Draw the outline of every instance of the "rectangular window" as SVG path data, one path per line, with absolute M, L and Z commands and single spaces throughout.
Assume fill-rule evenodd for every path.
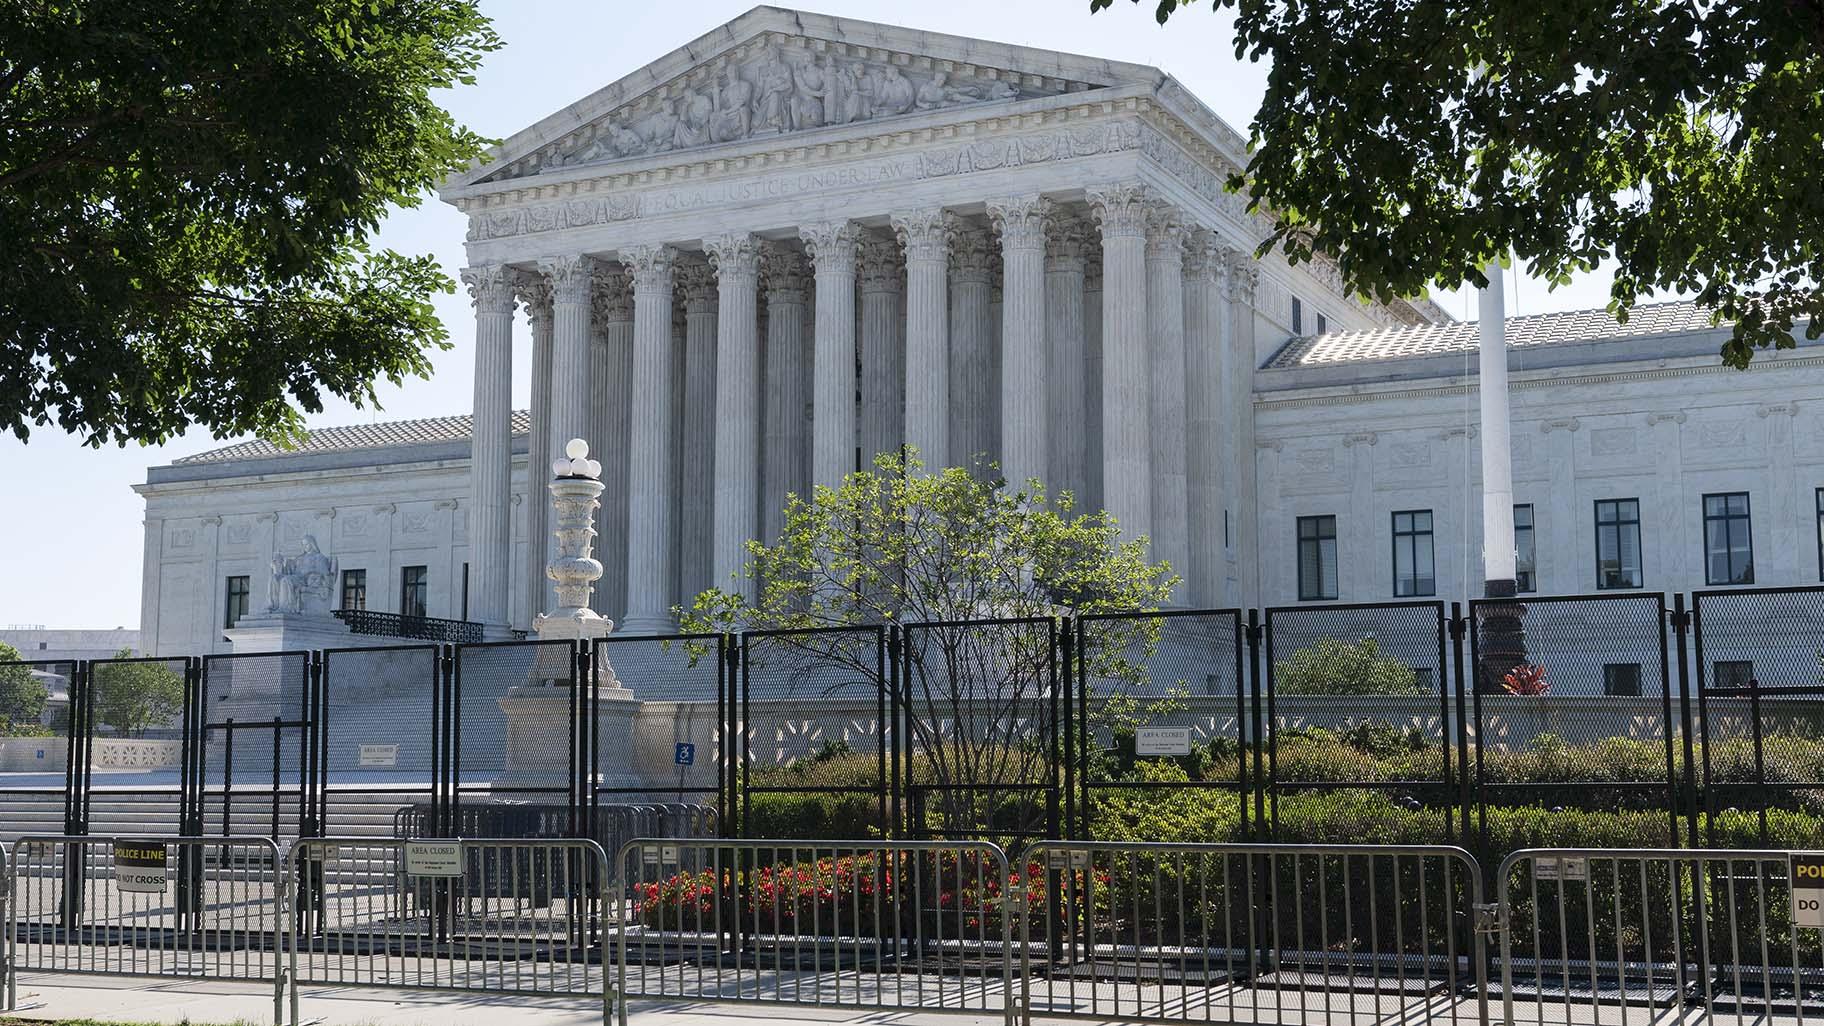
M 1316 334 L 1320 336 L 1327 334 L 1327 318 L 1322 313 L 1316 314 Z
M 1824 582 L 1824 488 L 1818 488 L 1815 492 L 1815 497 L 1817 512 L 1818 545 L 1819 565 L 1819 579 Z
M 1755 679 L 1754 665 L 1752 661 L 1717 661 L 1713 663 L 1712 686 L 1719 687 L 1746 687 Z
M 1430 596 L 1436 594 L 1432 512 L 1428 510 L 1396 511 L 1392 516 L 1394 591 L 1396 597 Z
M 1602 590 L 1643 587 L 1639 503 L 1638 499 L 1625 499 L 1598 500 L 1595 505 L 1597 588 Z
M 427 616 L 427 596 L 428 590 L 427 567 L 421 565 L 403 567 L 401 571 L 401 599 L 399 611 L 403 616 L 423 617 Z
M 1516 583 L 1518 592 L 1527 593 L 1537 591 L 1536 568 L 1536 546 L 1534 530 L 1534 508 L 1532 504 L 1516 504 L 1513 511 L 1516 558 Z
M 1737 585 L 1754 583 L 1749 495 L 1745 492 L 1706 494 L 1703 498 L 1707 584 L 1712 585 Z
M 1297 336 L 1303 335 L 1303 303 L 1298 297 L 1291 297 L 1291 319 L 1292 335 Z
M 1336 518 L 1330 515 L 1298 517 L 1298 592 L 1300 601 L 1333 600 L 1338 597 L 1338 576 Z
M 341 599 L 339 608 L 346 610 L 365 610 L 367 598 L 367 575 L 365 569 L 348 569 L 341 572 Z
M 250 577 L 245 575 L 227 577 L 225 583 L 224 628 L 233 628 L 239 619 L 248 613 L 250 590 Z
M 461 604 L 461 613 L 460 618 L 467 621 L 469 612 L 469 587 L 470 579 L 468 562 L 464 562 L 462 569 Z
M 1624 663 L 1620 664 L 1605 664 L 1603 668 L 1603 693 L 1608 696 L 1639 696 L 1641 692 L 1641 683 L 1642 665 L 1637 663 Z

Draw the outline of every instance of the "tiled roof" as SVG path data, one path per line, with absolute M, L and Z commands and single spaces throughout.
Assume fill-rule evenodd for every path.
M 310 430 L 301 445 L 292 449 L 285 449 L 265 440 L 250 440 L 175 460 L 176 465 L 184 465 L 270 458 L 293 455 L 441 442 L 467 441 L 471 436 L 471 418 L 466 415 L 324 428 Z M 512 413 L 512 432 L 517 434 L 530 432 L 530 411 L 520 410 Z
M 1332 333 L 1292 339 L 1265 365 L 1277 369 L 1431 356 L 1475 350 L 1479 341 L 1477 322 L 1448 322 L 1396 328 Z M 1605 310 L 1580 310 L 1512 317 L 1505 322 L 1508 346 L 1521 348 L 1703 330 L 1712 327 L 1710 314 L 1689 301 L 1678 301 L 1634 307 L 1626 324 L 1620 323 Z

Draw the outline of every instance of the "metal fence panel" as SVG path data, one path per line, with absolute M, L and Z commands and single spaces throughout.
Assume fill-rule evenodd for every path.
M 1665 596 L 1654 594 L 1479 600 L 1469 605 L 1475 686 L 1472 722 L 1474 795 L 1481 852 L 1491 865 L 1525 842 L 1533 810 L 1598 812 L 1609 833 L 1637 837 L 1645 847 L 1675 847 L 1685 843 L 1690 821 L 1682 800 L 1683 758 L 1671 677 Z
M 707 841 L 644 838 L 624 846 L 617 861 L 623 901 L 611 912 L 620 995 L 783 1005 L 832 1005 L 861 1008 L 998 1013 L 1011 1025 L 1016 1004 L 1008 862 L 999 848 L 985 842 L 907 841 Z
M 1499 870 L 1498 893 L 1503 916 L 1499 990 L 1506 1022 L 1579 1026 L 1660 1019 L 1714 1021 L 1797 1021 L 1824 1014 L 1824 971 L 1818 928 L 1794 925 L 1793 853 L 1767 850 L 1535 849 L 1510 854 Z
M 301 984 L 397 988 L 429 988 L 512 993 L 603 997 L 605 1022 L 609 996 L 604 984 L 602 899 L 611 871 L 602 849 L 587 839 L 378 840 L 361 836 L 302 840 L 292 848 L 285 867 L 288 875 L 315 874 L 320 878 L 321 901 L 300 907 L 289 932 L 292 1022 L 298 1022 Z
M 620 800 L 617 796 L 663 793 L 677 802 L 719 802 L 725 790 L 725 738 L 727 734 L 729 637 L 718 634 L 679 634 L 655 636 L 610 636 L 594 642 L 595 685 L 589 697 L 597 712 L 591 719 L 591 783 L 584 796 L 593 805 Z M 617 701 L 615 689 L 622 680 L 636 683 L 646 725 L 629 746 L 618 743 L 602 746 L 601 726 L 617 722 L 604 716 L 603 704 Z M 659 789 L 644 785 L 641 778 L 661 780 L 668 786 Z M 606 851 L 618 851 L 620 841 L 611 845 L 598 836 Z
M 1363 836 L 1437 843 L 1460 839 L 1465 702 L 1448 675 L 1445 611 L 1441 602 L 1286 607 L 1267 609 L 1265 627 L 1265 677 L 1268 819 L 1274 840 L 1316 842 Z
M 570 641 L 530 641 L 456 646 L 454 653 L 452 755 L 453 797 L 457 806 L 492 800 L 528 801 L 568 806 L 577 779 L 578 755 L 574 726 L 582 721 L 576 678 L 577 649 Z M 548 740 L 547 744 L 510 746 L 508 736 L 511 721 L 516 715 L 527 732 Z
M 735 727 L 739 744 L 735 777 L 738 790 L 739 835 L 788 839 L 832 836 L 858 838 L 894 833 L 893 777 L 898 743 L 891 700 L 892 681 L 886 630 L 876 627 L 747 633 L 741 637 L 739 696 Z
M 315 778 L 318 802 L 305 836 L 340 835 L 391 836 L 395 820 L 404 809 L 437 805 L 447 747 L 440 728 L 447 699 L 443 676 L 444 649 L 431 645 L 326 650 L 321 655 L 321 681 L 317 711 L 318 736 L 311 740 L 310 772 Z
M 311 740 L 315 733 L 312 653 L 301 651 L 204 656 L 199 719 L 201 743 L 193 755 L 198 768 L 201 834 L 263 834 L 283 843 L 298 837 L 316 800 L 306 786 Z
M 1409 846 L 1178 844 L 1046 841 L 1035 846 L 1015 869 L 1013 885 L 1025 898 L 1020 949 L 1028 1015 L 1176 1022 L 1310 1023 L 1419 1021 L 1486 1022 L 1482 942 L 1474 917 L 1483 892 L 1476 860 L 1460 848 Z
M 1111 840 L 1149 840 L 1108 834 L 1095 828 L 1097 800 L 1104 789 L 1123 788 L 1134 794 L 1163 789 L 1196 791 L 1201 799 L 1233 811 L 1231 840 L 1245 838 L 1248 827 L 1247 785 L 1251 736 L 1249 716 L 1254 700 L 1244 665 L 1245 636 L 1239 610 L 1221 610 L 1079 617 L 1074 638 L 1075 707 L 1068 711 L 1079 728 L 1065 732 L 1066 771 L 1074 771 L 1083 784 L 1081 817 L 1065 817 L 1073 836 Z M 1154 759 L 1175 764 L 1176 771 L 1146 773 L 1144 762 Z M 1178 743 L 1182 731 L 1184 753 L 1160 757 L 1158 751 Z M 1080 743 L 1083 752 L 1067 750 Z
M 83 822 L 82 800 L 86 792 L 86 757 L 86 736 L 79 730 L 80 718 L 71 701 L 80 694 L 79 675 L 86 670 L 86 663 L 63 661 L 0 661 L 0 675 L 16 690 L 39 696 L 43 702 L 23 702 L 11 709 L 0 708 L 9 756 L 0 770 L 0 838 L 10 842 L 26 834 L 81 831 Z
M 204 838 L 43 835 L 23 837 L 13 849 L 10 875 L 13 900 L 9 919 L 14 971 L 264 981 L 274 984 L 275 1023 L 282 1015 L 282 937 L 286 885 L 279 850 L 269 838 L 243 837 Z

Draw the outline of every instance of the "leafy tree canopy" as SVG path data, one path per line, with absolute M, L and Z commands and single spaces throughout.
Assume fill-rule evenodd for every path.
M 184 685 L 182 677 L 162 661 L 142 661 L 100 663 L 94 667 L 92 682 L 97 719 L 123 735 L 138 735 L 147 728 L 171 723 L 183 709 Z M 132 650 L 122 648 L 116 655 L 117 659 L 131 659 Z
M 1757 347 L 1790 347 L 1795 323 L 1808 320 L 1807 337 L 1824 333 L 1824 195 L 1815 172 L 1824 156 L 1824 10 L 1815 0 L 1751 0 L 1707 4 L 1598 0 L 1555 4 L 1331 0 L 1315 3 L 1211 0 L 1215 9 L 1234 8 L 1236 56 L 1272 62 L 1265 99 L 1252 123 L 1252 159 L 1230 182 L 1275 220 L 1262 251 L 1280 245 L 1294 262 L 1319 251 L 1334 255 L 1350 288 L 1382 301 L 1418 293 L 1428 284 L 1486 283 L 1482 268 L 1509 253 L 1555 284 L 1613 258 L 1612 307 L 1621 318 L 1639 298 L 1658 290 L 1687 293 L 1735 328 L 1721 355 L 1731 366 L 1746 367 Z M 1161 23 L 1197 0 L 1151 0 Z M 1089 0 L 1093 12 L 1114 0 Z
M 32 426 L 54 423 L 90 442 L 163 441 L 196 423 L 219 435 L 249 432 L 291 439 L 330 393 L 360 405 L 376 402 L 375 381 L 429 373 L 428 350 L 449 345 L 427 297 L 454 288 L 432 258 L 369 250 L 366 241 L 392 206 L 415 206 L 431 187 L 481 154 L 485 140 L 456 124 L 431 98 L 437 90 L 469 82 L 483 55 L 500 44 L 473 0 L 199 0 L 66 0 L 6 6 L 0 13 L 0 281 L 0 427 L 26 439 Z
M 36 724 L 41 716 L 49 694 L 47 687 L 31 673 L 31 668 L 20 663 L 22 656 L 14 646 L 0 641 L 0 729 L 10 728 L 14 724 Z
M 1367 638 L 1353 644 L 1326 637 L 1311 646 L 1297 650 L 1287 659 L 1274 665 L 1274 688 L 1280 695 L 1419 695 L 1427 692 L 1418 683 L 1415 671 L 1400 661 L 1383 655 L 1376 640 Z

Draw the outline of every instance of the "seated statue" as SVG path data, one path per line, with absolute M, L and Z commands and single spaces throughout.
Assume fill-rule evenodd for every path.
M 314 536 L 306 535 L 303 540 L 303 551 L 296 555 L 290 556 L 275 553 L 273 557 L 268 613 L 327 614 L 330 610 L 333 588 L 339 561 L 322 553 Z

